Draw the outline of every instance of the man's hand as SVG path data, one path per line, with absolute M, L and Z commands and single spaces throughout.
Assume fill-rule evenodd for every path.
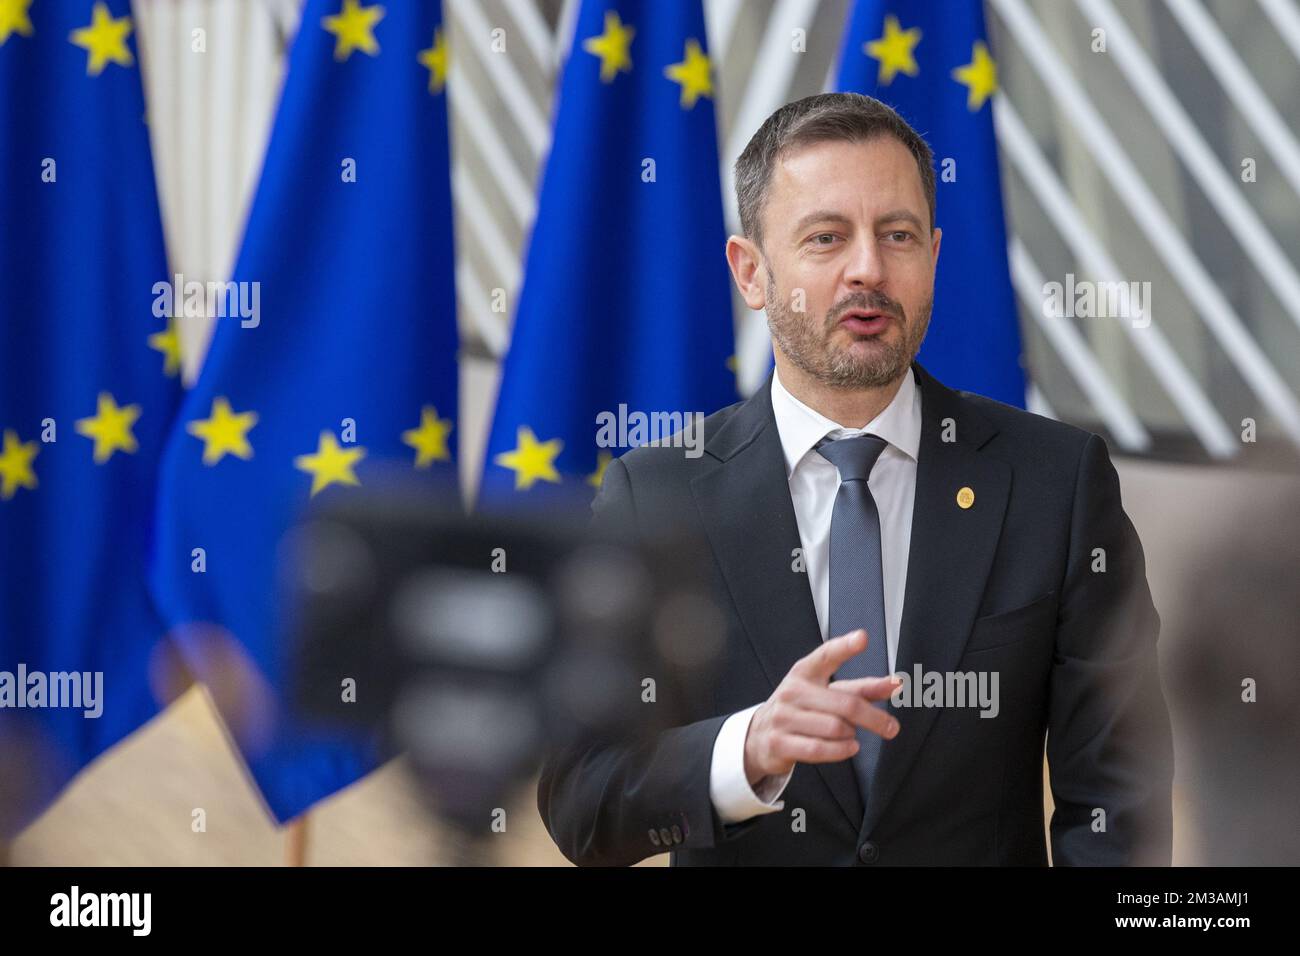
M 770 698 L 755 711 L 749 726 L 744 749 L 744 769 L 751 787 L 768 775 L 784 775 L 797 763 L 833 763 L 851 758 L 859 749 L 855 728 L 860 727 L 890 739 L 898 733 L 898 723 L 890 714 L 868 702 L 886 700 L 900 682 L 890 675 L 830 682 L 831 677 L 847 660 L 867 648 L 867 633 L 861 629 L 829 640 L 795 663 Z

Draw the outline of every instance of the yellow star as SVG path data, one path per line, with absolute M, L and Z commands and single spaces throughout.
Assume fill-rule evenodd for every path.
M 952 71 L 953 78 L 968 88 L 968 109 L 976 112 L 997 89 L 996 66 L 984 41 L 975 41 L 972 50 L 972 62 Z
M 449 65 L 447 45 L 441 29 L 435 29 L 433 44 L 430 48 L 419 51 L 417 58 L 419 63 L 429 69 L 430 73 L 429 82 L 429 93 L 436 93 L 444 90 Z
M 423 406 L 421 413 L 421 421 L 419 427 L 402 432 L 402 441 L 416 450 L 417 454 L 414 468 L 428 468 L 433 461 L 445 461 L 451 458 L 447 440 L 454 426 L 451 420 L 440 420 L 433 406 Z
M 133 58 L 125 40 L 132 30 L 132 24 L 129 16 L 114 20 L 104 2 L 95 2 L 92 13 L 92 23 L 88 26 L 72 31 L 70 41 L 88 51 L 87 75 L 98 76 L 110 61 L 129 68 L 133 63 Z
M 352 468 L 366 456 L 366 450 L 362 447 L 341 448 L 332 434 L 327 430 L 321 432 L 317 451 L 313 454 L 297 456 L 294 461 L 295 467 L 313 476 L 311 497 L 333 483 L 356 486 L 360 484 Z
M 596 470 L 586 478 L 587 484 L 597 488 L 601 487 L 606 470 L 612 459 L 612 454 L 607 451 L 599 451 Z
M 33 0 L 0 0 L 0 46 L 4 45 L 12 33 L 16 32 L 24 36 L 31 36 L 34 31 L 27 12 Z
M 76 421 L 75 426 L 78 433 L 94 440 L 93 460 L 97 464 L 101 464 L 109 459 L 118 450 L 128 453 L 134 453 L 138 446 L 131 429 L 142 413 L 139 405 L 117 406 L 114 398 L 109 392 L 102 392 L 98 395 L 96 415 Z
M 38 483 L 31 465 L 39 450 L 36 442 L 24 443 L 20 441 L 16 432 L 6 429 L 3 436 L 3 446 L 0 450 L 0 500 L 7 500 L 13 497 L 17 488 L 35 489 Z
M 699 96 L 711 97 L 713 92 L 710 61 L 695 39 L 688 39 L 685 46 L 684 61 L 667 66 L 664 72 L 668 78 L 680 84 L 682 88 L 680 104 L 684 108 L 688 109 L 693 107 Z
M 596 56 L 601 60 L 600 79 L 605 83 L 612 82 L 618 72 L 631 72 L 630 44 L 635 35 L 635 30 L 632 26 L 623 24 L 617 12 L 608 10 L 605 15 L 604 32 L 600 35 L 583 40 L 583 50 Z
M 885 85 L 889 84 L 898 72 L 914 77 L 919 71 L 912 51 L 922 38 L 922 31 L 918 28 L 913 28 L 903 31 L 898 20 L 894 15 L 888 15 L 885 20 L 884 36 L 864 44 L 863 49 L 868 56 L 878 60 L 880 64 L 878 82 Z
M 353 50 L 359 49 L 372 57 L 379 52 L 379 46 L 373 34 L 374 27 L 386 14 L 384 6 L 361 7 L 358 0 L 343 0 L 343 7 L 339 14 L 322 18 L 322 24 L 325 30 L 335 35 L 337 39 L 334 55 L 336 61 L 348 60 Z
M 216 397 L 212 404 L 210 418 L 192 421 L 186 425 L 186 432 L 202 440 L 205 444 L 202 460 L 205 465 L 212 466 L 219 462 L 228 453 L 247 461 L 253 457 L 253 450 L 247 438 L 248 431 L 258 423 L 257 412 L 234 413 L 225 397 Z
M 165 329 L 148 336 L 147 342 L 150 347 L 162 353 L 164 357 L 164 373 L 168 378 L 177 374 L 181 364 L 181 346 L 176 319 L 169 318 Z
M 515 471 L 515 490 L 527 490 L 539 479 L 559 484 L 561 479 L 554 466 L 554 461 L 563 448 L 563 443 L 559 438 L 540 443 L 528 426 L 520 426 L 517 430 L 517 447 L 512 451 L 501 453 L 494 457 L 494 463 Z
M 732 353 L 725 361 L 726 368 L 734 375 L 738 374 L 738 359 L 736 355 Z

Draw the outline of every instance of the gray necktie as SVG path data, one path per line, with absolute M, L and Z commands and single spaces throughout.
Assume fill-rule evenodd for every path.
M 847 661 L 836 674 L 837 680 L 889 674 L 884 605 L 881 527 L 877 507 L 868 486 L 869 473 L 888 442 L 871 434 L 822 442 L 816 450 L 838 469 L 841 482 L 833 507 L 830 538 L 829 638 L 863 627 L 869 636 L 866 650 Z M 859 749 L 853 760 L 864 805 L 867 801 L 882 742 L 880 735 L 857 727 Z M 887 706 L 887 701 L 874 704 L 878 707 Z

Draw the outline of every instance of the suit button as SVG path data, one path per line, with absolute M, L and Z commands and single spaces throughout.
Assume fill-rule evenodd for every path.
M 648 832 L 649 838 L 652 844 L 656 846 L 660 846 L 660 838 L 658 832 L 652 828 Z
M 672 839 L 675 844 L 680 844 L 682 841 L 682 833 L 680 827 L 674 824 L 671 829 Z
M 861 862 L 865 864 L 871 864 L 877 861 L 879 857 L 879 849 L 872 841 L 867 841 L 862 844 L 858 851 L 858 857 Z
M 666 827 L 659 830 L 659 836 L 663 845 L 671 845 L 672 841 L 672 837 L 670 832 Z

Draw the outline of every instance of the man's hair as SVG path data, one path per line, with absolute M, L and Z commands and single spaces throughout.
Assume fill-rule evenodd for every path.
M 743 235 L 762 246 L 761 218 L 776 162 L 785 154 L 812 144 L 829 141 L 864 142 L 883 136 L 891 136 L 901 142 L 915 158 L 929 209 L 931 230 L 935 220 L 936 190 L 932 151 L 924 139 L 894 110 L 880 101 L 866 95 L 845 92 L 813 95 L 782 106 L 767 119 L 751 139 L 735 163 L 735 186 Z

